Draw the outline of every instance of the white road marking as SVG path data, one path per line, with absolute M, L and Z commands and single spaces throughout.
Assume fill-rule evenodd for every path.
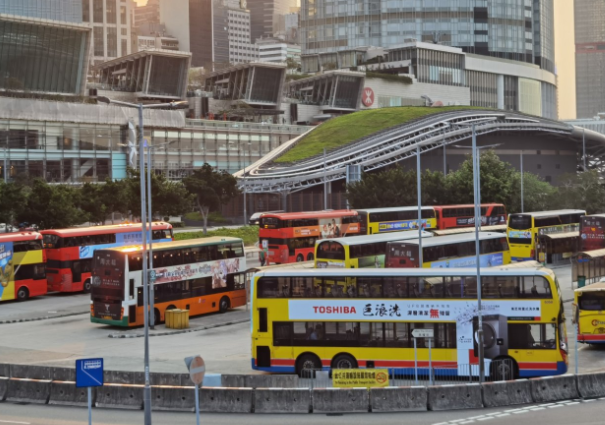
M 535 407 L 537 408 L 532 408 L 528 410 L 535 411 L 545 410 L 547 408 L 541 407 Z
M 466 419 L 471 420 L 482 418 L 486 416 L 487 415 L 478 415 L 480 416 L 470 417 Z
M 449 423 L 457 423 L 467 420 L 465 419 L 459 419 L 455 420 L 449 421 Z
M 513 413 L 521 410 L 523 409 L 516 408 L 518 409 L 512 409 L 506 410 L 503 412 L 508 413 Z
M 469 421 L 461 422 L 459 423 L 463 425 L 465 424 L 472 423 L 476 422 L 473 420 L 467 420 Z
M 566 404 L 566 406 L 568 406 L 580 404 L 580 402 L 573 402 Z
M 497 412 L 493 413 L 490 413 L 486 416 L 496 416 L 501 414 L 503 412 Z
M 539 405 L 541 407 L 546 407 L 554 405 L 556 403 L 548 403 Z
M 495 416 L 499 418 L 503 417 L 510 416 L 510 413 L 505 413 L 503 414 L 502 414 Z
M 519 410 L 521 411 L 513 412 L 513 414 L 518 414 L 527 413 L 530 411 L 526 410 Z
M 565 405 L 559 404 L 555 404 L 557 405 L 548 406 L 548 408 L 557 408 L 562 407 Z
M 31 423 L 27 422 L 10 421 L 0 420 L 0 423 L 16 424 L 27 425 L 31 425 Z
M 488 417 L 490 416 L 479 419 L 477 420 L 480 421 L 491 420 L 495 418 L 493 417 Z

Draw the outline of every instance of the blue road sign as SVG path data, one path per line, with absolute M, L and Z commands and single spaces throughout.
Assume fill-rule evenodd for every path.
M 103 358 L 97 358 L 95 359 L 86 359 L 76 360 L 76 387 L 94 387 L 103 386 L 104 381 L 103 378 Z

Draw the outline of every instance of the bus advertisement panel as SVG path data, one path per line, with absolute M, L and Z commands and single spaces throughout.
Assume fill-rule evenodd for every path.
M 370 235 L 379 233 L 396 232 L 418 229 L 419 224 L 418 219 L 418 207 L 393 207 L 391 208 L 379 208 L 360 210 L 356 210 L 359 215 L 360 229 L 359 231 L 361 235 Z M 422 207 L 421 212 L 421 224 L 423 229 L 437 229 L 437 221 L 434 207 Z
M 435 337 L 431 340 L 431 356 L 436 375 L 478 375 L 478 347 L 474 338 L 478 325 L 475 269 L 386 269 L 378 271 L 362 270 L 324 270 L 320 272 L 290 271 L 269 271 L 257 274 L 254 278 L 252 312 L 252 369 L 272 372 L 301 373 L 306 369 L 328 370 L 342 368 L 392 368 L 396 373 L 413 374 L 415 359 L 425 366 L 429 359 L 429 342 L 424 338 L 416 338 L 418 350 L 414 349 L 413 330 L 430 329 Z M 510 379 L 561 374 L 567 372 L 567 347 L 565 325 L 560 296 L 554 274 L 549 269 L 488 269 L 483 272 L 482 281 L 487 295 L 482 307 L 486 375 L 494 375 L 494 365 Z M 354 289 L 334 291 L 331 286 L 344 284 Z M 371 287 L 371 291 L 361 291 L 362 287 Z M 507 362 L 491 363 L 501 359 Z
M 30 297 L 47 294 L 47 283 L 45 271 L 45 256 L 42 241 L 42 235 L 35 232 L 21 232 L 0 235 L 0 301 L 16 300 L 24 300 Z
M 437 216 L 438 230 L 444 230 L 454 228 L 461 228 L 474 226 L 475 220 L 475 216 L 474 205 L 470 204 L 466 205 L 450 205 L 434 206 Z M 482 226 L 493 226 L 506 224 L 506 210 L 503 204 L 481 204 L 480 210 Z
M 580 235 L 581 247 L 580 251 L 591 251 L 605 248 L 605 215 L 592 215 L 581 217 L 580 226 Z
M 41 232 L 44 236 L 44 244 L 48 258 L 47 270 L 49 291 L 70 292 L 84 291 L 89 293 L 91 286 L 92 261 L 95 251 L 123 246 L 142 244 L 141 224 L 124 224 L 122 225 L 97 226 L 93 227 L 47 230 Z M 153 238 L 153 243 L 173 241 L 172 224 L 161 222 L 153 222 L 152 231 L 148 236 Z

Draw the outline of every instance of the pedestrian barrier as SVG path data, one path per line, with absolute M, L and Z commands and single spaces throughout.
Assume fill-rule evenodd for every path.
M 221 387 L 245 387 L 245 380 L 246 376 L 244 375 L 240 375 L 225 374 L 221 375 Z
M 299 383 L 297 375 L 246 375 L 244 381 L 244 387 L 257 388 L 297 388 Z
M 478 409 L 483 407 L 482 398 L 482 389 L 481 385 L 477 383 L 472 384 L 452 385 L 428 386 L 428 410 L 435 411 L 465 409 Z
M 53 405 L 84 406 L 88 406 L 88 393 L 87 388 L 77 388 L 74 381 L 52 381 L 50 387 L 50 396 L 48 404 Z M 92 388 L 92 404 L 94 405 L 96 397 L 96 388 Z
M 312 406 L 311 392 L 307 389 L 293 388 L 256 388 L 254 392 L 254 409 L 255 413 L 310 413 Z
M 348 413 L 369 412 L 369 391 L 365 388 L 331 388 L 319 389 L 313 389 L 313 413 Z
M 50 396 L 50 388 L 51 382 L 50 380 L 30 379 L 10 378 L 8 381 L 8 385 L 6 395 L 6 401 L 23 402 L 41 404 L 47 404 Z
M 371 412 L 399 412 L 422 411 L 426 411 L 428 396 L 426 387 L 422 386 L 413 386 L 409 387 L 396 387 L 372 388 L 370 393 Z
M 37 379 L 48 380 L 52 379 L 51 376 L 51 368 L 47 366 L 26 365 L 14 364 L 10 364 L 10 377 L 15 378 L 22 378 Z
M 5 363 L 0 363 L 0 377 L 10 377 L 10 365 Z
M 534 402 L 547 402 L 572 399 L 579 397 L 575 375 L 566 374 L 568 375 L 552 376 L 531 379 L 531 391 Z
M 200 410 L 206 412 L 233 413 L 249 413 L 253 412 L 253 389 L 249 388 L 236 388 L 214 387 L 200 388 Z
M 0 377 L 0 401 L 4 401 L 5 400 L 7 391 L 9 377 Z
M 161 385 L 157 386 L 153 386 L 151 390 L 152 396 L 152 410 L 167 411 L 182 411 L 191 412 L 195 411 L 195 390 L 193 386 L 174 386 Z
M 605 397 L 605 373 L 594 373 L 592 374 L 581 374 L 577 375 L 577 383 L 579 395 L 584 398 L 594 398 Z
M 484 407 L 496 407 L 523 404 L 528 404 L 533 402 L 530 380 L 524 379 L 519 379 L 521 380 L 509 381 L 501 381 L 482 384 L 483 394 L 483 401 Z
M 101 407 L 127 409 L 143 409 L 143 385 L 125 384 L 106 384 L 102 387 L 97 388 L 97 394 L 95 406 Z
M 202 386 L 207 387 L 222 387 L 227 386 L 222 383 L 222 374 L 205 374 L 204 377 Z M 186 374 L 186 381 L 181 380 L 181 385 L 187 385 L 191 384 L 191 380 L 190 375 Z
M 145 381 L 145 377 L 144 372 L 120 371 L 116 371 L 104 370 L 104 382 L 108 383 L 121 384 L 135 384 L 142 385 Z
M 75 376 L 76 376 L 74 368 L 56 367 L 51 367 L 51 379 L 55 381 L 75 381 Z

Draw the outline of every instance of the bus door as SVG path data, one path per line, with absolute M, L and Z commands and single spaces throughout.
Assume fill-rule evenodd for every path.
M 79 282 L 81 282 L 82 278 L 82 271 L 81 262 L 79 261 L 74 261 L 72 267 L 72 283 Z

